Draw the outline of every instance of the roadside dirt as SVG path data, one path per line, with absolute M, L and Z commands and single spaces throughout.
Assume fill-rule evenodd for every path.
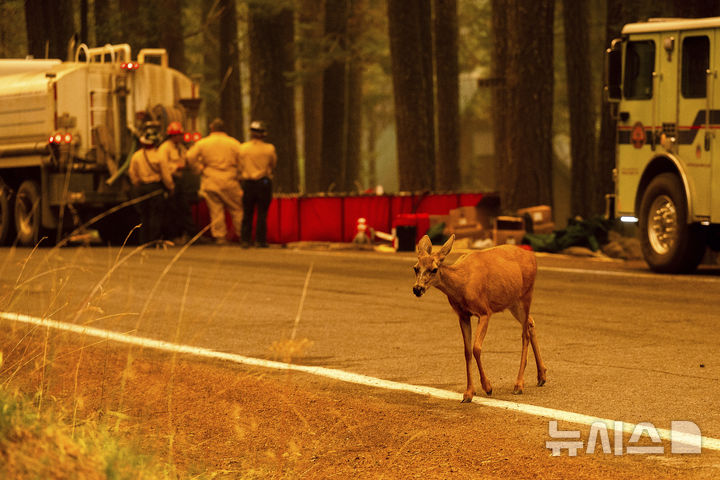
M 100 419 L 144 450 L 173 465 L 180 479 L 203 473 L 214 478 L 417 478 L 428 479 L 527 478 L 549 479 L 582 478 L 717 478 L 720 471 L 720 456 L 710 451 L 701 455 L 617 456 L 602 454 L 552 457 L 544 443 L 549 439 L 547 420 L 475 405 L 436 400 L 414 395 L 355 386 L 298 373 L 283 373 L 179 356 L 71 335 L 4 323 L 0 325 L 0 347 L 5 361 L 0 369 L 0 384 L 35 396 L 42 385 L 45 398 L 55 399 L 68 413 L 77 409 L 77 421 Z M 561 430 L 574 427 L 561 424 Z

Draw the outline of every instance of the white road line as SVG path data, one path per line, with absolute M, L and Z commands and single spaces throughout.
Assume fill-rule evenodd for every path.
M 617 271 L 611 270 L 595 270 L 561 267 L 538 266 L 539 271 L 596 275 L 604 276 L 627 277 L 652 279 L 658 281 L 664 280 L 679 281 L 706 282 L 720 282 L 720 277 L 712 276 L 686 275 L 674 275 L 658 274 L 638 272 Z
M 461 401 L 462 397 L 459 393 L 430 387 L 401 383 L 325 367 L 298 365 L 266 360 L 235 354 L 220 352 L 208 349 L 119 333 L 92 327 L 55 321 L 12 312 L 0 312 L 0 319 L 13 321 L 85 335 L 107 340 L 170 352 L 182 353 L 206 358 L 222 360 L 257 367 L 297 371 L 360 385 L 412 393 L 447 400 Z M 489 398 L 475 397 L 473 403 L 495 408 L 584 425 L 590 425 L 596 422 L 603 422 L 610 429 L 614 429 L 617 421 L 571 412 L 533 405 Z M 666 429 L 656 428 L 660 438 L 668 441 L 673 440 L 690 445 L 697 441 L 697 436 L 683 434 Z M 720 451 L 720 439 L 702 436 L 701 441 L 702 448 Z M 622 422 L 623 432 L 631 433 L 635 430 L 636 424 Z

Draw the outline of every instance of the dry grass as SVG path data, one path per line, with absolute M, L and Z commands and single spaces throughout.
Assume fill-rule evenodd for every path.
M 28 479 L 33 478 L 178 478 L 173 451 L 173 435 L 168 436 L 169 453 L 164 463 L 151 459 L 128 441 L 137 428 L 136 421 L 123 413 L 127 382 L 133 378 L 136 352 L 131 348 L 126 351 L 124 368 L 118 378 L 102 378 L 100 404 L 90 408 L 86 405 L 87 392 L 79 380 L 90 362 L 107 363 L 108 359 L 87 358 L 84 354 L 88 344 L 68 349 L 69 339 L 46 328 L 31 327 L 10 323 L 10 331 L 0 337 L 0 459 L 0 478 Z M 122 266 L 142 253 L 147 245 L 130 248 L 121 247 L 113 258 L 109 258 L 107 269 L 79 302 L 73 304 L 65 295 L 66 287 L 72 283 L 74 275 L 88 273 L 79 261 L 85 249 L 59 250 L 62 243 L 49 250 L 33 248 L 20 263 L 12 264 L 10 260 L 16 257 L 17 249 L 12 247 L 0 265 L 0 278 L 8 278 L 8 272 L 16 271 L 13 282 L 0 282 L 0 311 L 17 311 L 19 305 L 29 302 L 44 309 L 43 318 L 55 318 L 74 323 L 89 324 L 114 315 L 137 315 L 136 329 L 146 317 L 150 300 L 166 275 L 186 250 L 206 230 L 202 230 L 193 240 L 179 250 L 169 262 L 149 293 L 143 310 L 137 314 L 130 312 L 106 315 L 101 306 L 111 279 Z M 72 374 L 72 393 L 56 396 L 59 375 Z M 172 374 L 166 399 L 168 411 L 172 410 Z M 189 272 L 182 299 L 184 307 L 190 278 Z M 168 417 L 168 432 L 173 430 L 173 417 Z M 65 356 L 73 357 L 74 365 L 68 365 Z M 178 319 L 178 335 L 182 318 L 182 306 Z M 176 360 L 174 356 L 170 363 L 174 371 Z M 106 392 L 114 392 L 105 399 Z
M 74 478 L 93 479 L 97 478 L 132 479 L 137 478 L 156 479 L 167 478 L 168 467 L 143 454 L 121 435 L 111 431 L 97 413 L 84 418 L 81 424 L 77 424 L 75 415 L 70 413 L 63 403 L 49 398 L 41 408 L 38 398 L 29 398 L 16 391 L 10 392 L 2 388 L 0 397 L 0 478 L 25 479 L 63 479 Z

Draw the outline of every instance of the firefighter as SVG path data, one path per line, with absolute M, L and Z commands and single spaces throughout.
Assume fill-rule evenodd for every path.
M 131 158 L 128 174 L 133 187 L 136 197 L 154 194 L 139 204 L 142 226 L 140 230 L 140 243 L 144 244 L 161 239 L 166 195 L 173 193 L 175 188 L 170 166 L 157 149 L 159 126 L 152 121 L 145 125 L 142 135 L 139 140 L 141 147 Z
M 244 192 L 243 203 L 244 215 L 241 238 L 243 248 L 248 248 L 252 243 L 252 228 L 255 211 L 257 212 L 255 239 L 259 247 L 264 248 L 268 247 L 266 238 L 267 228 L 267 214 L 272 198 L 272 175 L 277 163 L 277 156 L 275 147 L 271 144 L 264 141 L 266 134 L 266 128 L 264 123 L 260 121 L 253 121 L 250 126 L 250 140 L 242 144 L 242 185 Z
M 196 232 L 196 226 L 192 215 L 191 204 L 197 194 L 196 177 L 187 164 L 187 149 L 184 143 L 184 131 L 180 122 L 174 121 L 167 126 L 167 139 L 158 147 L 159 152 L 169 164 L 175 186 L 175 194 L 168 198 L 165 220 L 165 228 L 166 238 L 172 239 L 175 244 L 185 244 Z
M 243 216 L 242 200 L 243 194 L 239 181 L 239 176 L 241 171 L 240 156 L 240 149 L 241 145 L 239 141 L 225 133 L 223 121 L 219 118 L 212 121 L 210 125 L 210 135 L 200 140 L 190 148 L 187 158 L 193 168 L 201 174 L 200 194 L 206 201 L 210 215 L 211 225 L 210 230 L 216 244 L 222 245 L 227 243 L 227 230 L 225 220 L 225 209 L 229 212 L 236 235 L 240 233 Z

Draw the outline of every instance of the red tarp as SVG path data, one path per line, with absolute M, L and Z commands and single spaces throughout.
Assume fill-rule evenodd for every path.
M 429 215 L 443 215 L 460 206 L 472 206 L 477 204 L 483 196 L 479 193 L 462 194 L 413 194 L 353 196 L 326 196 L 310 197 L 306 196 L 278 197 L 273 199 L 268 214 L 268 227 L 267 240 L 271 243 L 287 243 L 297 241 L 316 241 L 347 242 L 352 241 L 356 233 L 357 219 L 363 217 L 370 228 L 389 233 L 397 220 L 404 225 L 412 224 L 418 227 L 417 239 L 424 235 L 429 225 Z M 206 204 L 202 201 L 193 207 L 194 218 L 200 228 L 210 223 Z M 235 239 L 229 216 L 226 215 L 229 239 Z

